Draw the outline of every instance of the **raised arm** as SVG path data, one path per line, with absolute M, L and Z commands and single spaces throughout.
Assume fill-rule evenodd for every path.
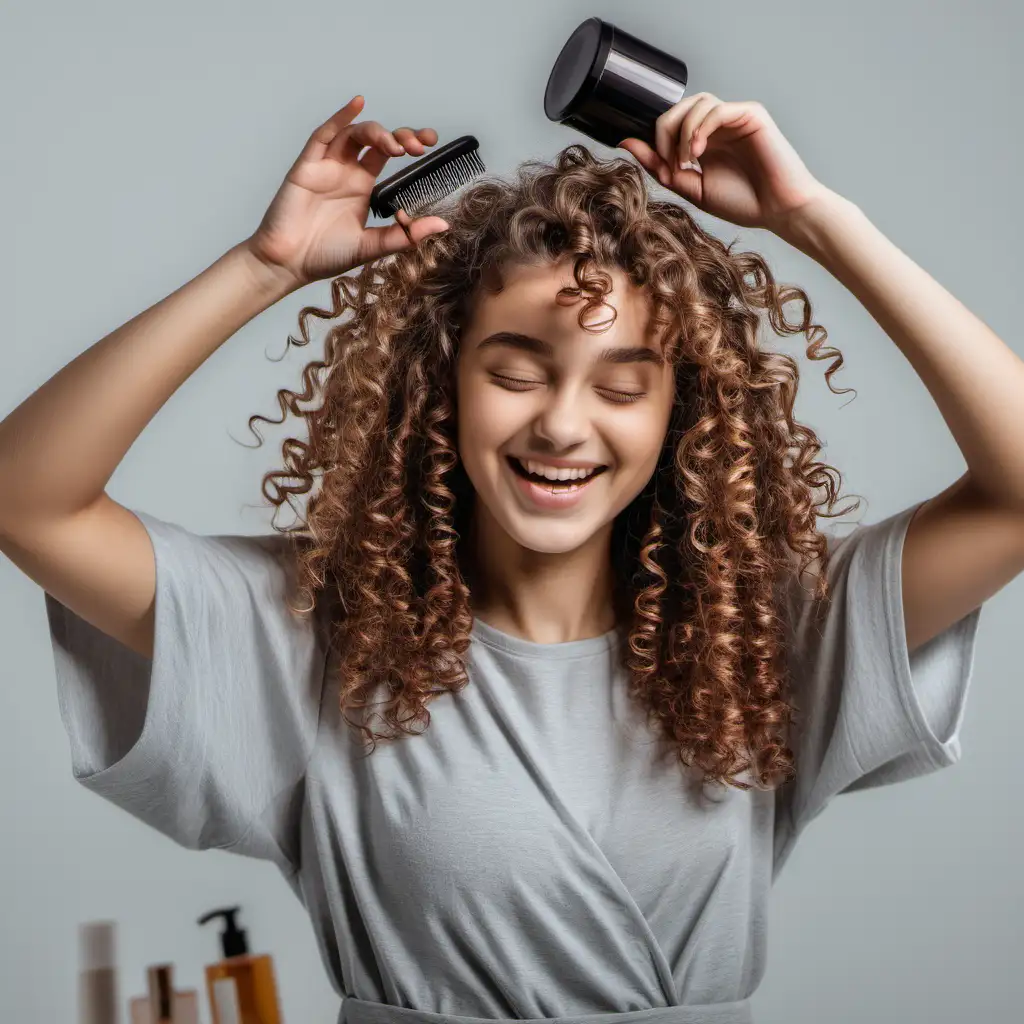
M 191 281 L 91 346 L 42 385 L 0 423 L 0 551 L 45 590 L 91 623 L 146 656 L 151 656 L 155 565 L 150 541 L 139 519 L 104 493 L 110 477 L 140 433 L 183 382 L 238 329 L 295 287 L 251 254 L 245 244 L 236 245 Z

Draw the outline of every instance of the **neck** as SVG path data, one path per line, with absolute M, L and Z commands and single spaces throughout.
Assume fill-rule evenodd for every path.
M 499 630 L 538 643 L 562 643 L 601 635 L 615 627 L 614 582 L 611 555 L 611 523 L 595 534 L 580 547 L 568 552 L 549 553 L 530 550 L 521 546 L 484 513 L 474 517 L 469 536 L 472 565 L 468 581 L 471 590 L 470 603 L 474 616 Z

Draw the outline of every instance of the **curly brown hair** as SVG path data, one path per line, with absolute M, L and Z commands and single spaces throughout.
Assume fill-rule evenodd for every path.
M 322 472 L 321 489 L 308 499 L 304 524 L 273 528 L 291 537 L 302 608 L 288 604 L 297 616 L 322 611 L 337 669 L 341 714 L 369 743 L 415 733 L 406 723 L 430 724 L 429 700 L 465 687 L 472 615 L 462 539 L 467 536 L 475 493 L 457 455 L 455 373 L 460 336 L 477 288 L 499 289 L 502 266 L 571 259 L 576 287 L 562 292 L 587 298 L 578 322 L 602 303 L 611 282 L 601 269 L 617 266 L 648 294 L 676 379 L 675 402 L 657 467 L 646 487 L 613 522 L 612 546 L 619 653 L 630 691 L 685 765 L 698 767 L 708 781 L 764 789 L 796 775 L 787 734 L 794 706 L 787 698 L 785 604 L 778 586 L 815 564 L 814 599 L 827 600 L 827 538 L 816 530 L 816 515 L 841 516 L 860 504 L 832 513 L 842 474 L 816 458 L 822 447 L 814 431 L 792 419 L 800 371 L 794 360 L 757 344 L 762 309 L 776 335 L 807 334 L 809 359 L 836 358 L 824 374 L 831 391 L 831 376 L 843 365 L 841 352 L 823 346 L 828 332 L 811 321 L 811 304 L 802 288 L 777 286 L 765 260 L 756 252 L 736 251 L 702 229 L 682 204 L 652 198 L 644 169 L 626 159 L 598 160 L 585 145 L 572 144 L 551 163 L 524 161 L 511 183 L 488 176 L 416 213 L 442 216 L 451 229 L 331 281 L 332 309 L 305 306 L 298 315 L 301 340 L 289 336 L 288 344 L 309 345 L 306 318 L 345 319 L 329 328 L 323 358 L 304 366 L 302 392 L 277 391 L 282 418 L 249 417 L 280 424 L 288 412 L 307 420 L 309 442 L 290 437 L 281 444 L 286 470 L 265 473 L 261 491 L 276 508 L 313 488 L 315 473 Z M 378 733 L 346 712 L 375 703 L 387 731 Z M 799 321 L 788 321 L 782 307 L 795 298 L 803 304 Z

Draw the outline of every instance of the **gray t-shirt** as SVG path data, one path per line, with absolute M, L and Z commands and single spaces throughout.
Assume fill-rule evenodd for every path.
M 914 507 L 830 541 L 833 602 L 827 615 L 816 613 L 795 586 L 791 663 L 794 698 L 803 711 L 793 738 L 798 777 L 776 792 L 701 786 L 649 730 L 616 665 L 616 634 L 551 645 L 532 643 L 474 620 L 467 689 L 434 699 L 426 732 L 379 745 L 370 757 L 341 715 L 320 633 L 286 611 L 286 540 L 280 536 L 203 536 L 136 510 L 151 539 L 156 557 L 155 648 L 150 661 L 111 639 L 46 594 L 59 698 L 76 780 L 188 848 L 226 850 L 275 862 L 309 913 L 329 976 L 344 1001 L 341 1019 L 359 1024 L 438 1024 L 434 1015 L 504 1019 L 626 1014 L 620 1021 L 744 1024 L 765 967 L 769 890 L 803 829 L 840 793 L 909 779 L 955 763 L 980 611 L 973 611 L 908 657 L 901 597 L 902 544 Z

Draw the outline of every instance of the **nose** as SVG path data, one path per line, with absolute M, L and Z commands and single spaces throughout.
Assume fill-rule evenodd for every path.
M 547 441 L 553 451 L 562 452 L 574 448 L 586 440 L 588 435 L 588 415 L 585 402 L 574 387 L 550 388 L 548 397 L 534 422 L 534 434 Z

